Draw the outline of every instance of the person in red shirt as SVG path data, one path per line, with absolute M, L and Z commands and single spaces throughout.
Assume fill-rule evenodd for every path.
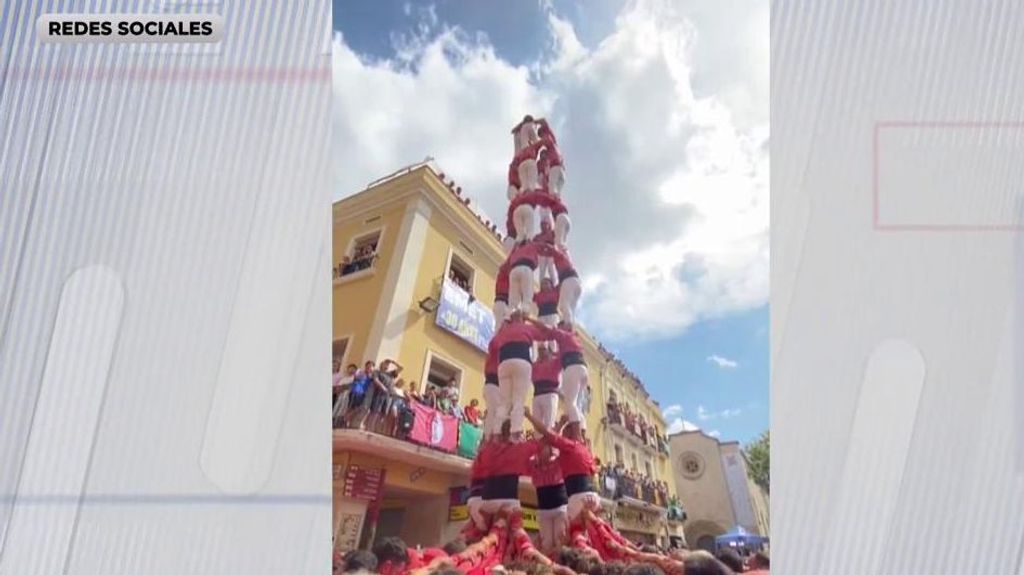
M 545 328 L 545 336 L 554 341 L 558 350 L 558 357 L 561 368 L 561 389 L 563 412 L 570 423 L 578 423 L 581 427 L 581 431 L 585 431 L 586 427 L 585 418 L 579 407 L 579 399 L 582 392 L 589 387 L 589 374 L 583 352 L 582 345 L 571 326 L 563 322 L 559 324 L 557 329 Z
M 546 122 L 542 120 L 538 131 L 539 139 L 545 147 L 541 152 L 538 164 L 538 168 L 543 178 L 545 186 L 556 196 L 560 195 L 565 183 L 565 175 L 564 162 L 559 150 L 554 134 Z
M 532 240 L 537 233 L 536 207 L 538 203 L 537 191 L 522 192 L 511 201 L 508 208 L 506 225 L 508 233 L 516 238 L 517 243 Z M 510 222 L 512 227 L 507 228 Z
M 538 504 L 538 517 L 541 551 L 547 554 L 557 550 L 566 542 L 568 524 L 567 513 L 568 497 L 557 453 L 549 444 L 542 443 L 537 453 L 530 461 L 530 477 L 536 492 Z
M 538 293 L 534 296 L 534 302 L 538 310 L 538 318 L 542 324 L 548 327 L 555 327 L 559 321 L 558 309 L 559 297 L 559 290 L 550 279 L 543 278 L 540 283 L 541 288 Z
M 518 245 L 508 257 L 510 269 L 509 276 L 509 306 L 514 311 L 525 311 L 532 312 L 535 283 L 535 272 L 538 268 L 540 253 L 547 246 L 537 242 L 530 242 Z
M 487 456 L 480 464 L 484 467 L 480 472 L 485 477 L 483 485 L 481 511 L 486 521 L 502 510 L 515 511 L 521 509 L 519 497 L 519 477 L 528 474 L 529 459 L 536 454 L 540 445 L 536 440 L 515 442 L 510 440 L 511 426 L 503 426 L 501 438 L 490 441 L 490 446 Z
M 545 251 L 545 255 L 553 256 L 555 266 L 559 277 L 559 313 L 563 322 L 574 325 L 575 321 L 575 312 L 577 304 L 582 293 L 582 286 L 577 272 L 568 256 L 566 249 L 553 248 Z
M 499 327 L 507 319 L 509 311 L 510 270 L 508 259 L 499 268 L 497 274 L 495 284 L 495 297 L 492 310 L 494 315 L 496 327 Z
M 558 356 L 549 352 L 547 348 L 540 346 L 538 359 L 533 365 L 532 373 L 533 387 L 532 413 L 548 427 L 554 426 L 558 411 L 561 365 Z
M 493 338 L 497 341 L 499 360 L 497 373 L 499 382 L 500 398 L 499 421 L 510 420 L 511 432 L 514 440 L 518 440 L 522 437 L 526 396 L 532 384 L 532 350 L 534 342 L 543 340 L 545 334 L 540 328 L 524 321 L 524 315 L 518 311 L 512 313 L 509 320 L 503 324 Z
M 499 387 L 498 369 L 499 363 L 500 340 L 493 336 L 489 343 L 485 367 L 485 378 L 483 394 L 486 408 L 483 430 L 485 438 L 493 437 L 500 432 L 501 395 Z
M 546 206 L 551 212 L 554 222 L 554 244 L 560 248 L 565 248 L 568 234 L 571 228 L 571 221 L 568 215 L 568 209 L 559 197 L 555 196 L 549 196 Z
M 512 129 L 512 133 L 514 137 L 514 146 L 517 153 L 523 149 L 539 140 L 538 127 L 538 122 L 530 115 L 526 115 L 521 122 Z
M 572 523 L 585 511 L 600 512 L 601 502 L 595 486 L 594 477 L 597 472 L 595 460 L 582 435 L 580 424 L 571 422 L 566 424 L 561 435 L 554 430 L 547 427 L 530 413 L 525 414 L 537 432 L 541 434 L 544 441 L 559 451 L 558 459 L 565 483 L 568 498 L 567 509 L 568 522 Z
M 468 512 L 472 521 L 479 530 L 483 531 L 487 530 L 487 523 L 481 511 L 483 491 L 486 476 L 488 461 L 494 443 L 486 438 L 481 444 L 470 470 L 470 495 L 467 501 Z

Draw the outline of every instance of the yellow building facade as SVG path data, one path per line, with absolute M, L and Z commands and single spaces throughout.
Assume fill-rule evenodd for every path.
M 437 324 L 437 310 L 444 281 L 454 273 L 474 299 L 489 307 L 493 301 L 495 276 L 505 256 L 498 235 L 430 165 L 424 164 L 402 170 L 333 205 L 333 355 L 344 365 L 391 359 L 403 366 L 402 378 L 422 391 L 429 385 L 455 384 L 463 407 L 475 398 L 483 406 L 484 350 Z M 335 429 L 334 434 L 335 504 L 335 547 L 341 549 L 387 535 L 398 535 L 413 545 L 436 545 L 453 537 L 464 524 L 450 514 L 449 490 L 468 485 L 469 460 L 392 438 L 352 429 Z M 605 410 L 610 391 L 636 399 L 663 435 L 665 424 L 655 404 L 638 400 L 637 382 L 623 376 L 616 363 L 590 336 L 583 335 L 592 384 L 587 415 L 593 451 L 605 461 L 612 461 L 616 444 L 627 459 L 636 456 L 640 471 L 648 464 L 659 479 L 670 481 L 665 460 L 625 437 L 626 432 L 607 424 Z M 383 496 L 376 514 L 364 503 L 346 495 L 348 470 L 355 468 L 381 470 Z M 641 517 L 634 528 L 658 538 L 668 532 L 661 526 L 653 526 Z M 526 507 L 534 502 L 532 490 L 524 485 L 520 495 Z M 639 511 L 623 508 L 623 517 L 634 517 Z

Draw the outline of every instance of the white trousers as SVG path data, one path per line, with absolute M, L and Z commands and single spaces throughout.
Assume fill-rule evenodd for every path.
M 482 513 L 481 509 L 483 502 L 482 498 L 478 496 L 474 497 L 470 497 L 467 501 L 468 512 L 471 520 L 479 530 L 484 531 L 487 529 L 487 525 L 486 520 Z
M 555 244 L 560 247 L 566 245 L 567 237 L 571 228 L 571 221 L 567 213 L 562 213 L 557 216 L 554 224 L 555 240 Z
M 495 301 L 493 305 L 493 311 L 496 329 L 499 328 L 508 316 L 510 311 L 508 303 L 504 301 Z
M 515 510 L 521 509 L 521 502 L 517 499 L 494 499 L 490 500 L 482 500 L 480 510 L 483 514 L 492 515 L 498 512 L 503 508 L 509 507 Z
M 562 319 L 572 325 L 575 323 L 575 313 L 576 307 L 582 292 L 580 281 L 578 277 L 571 277 L 562 281 L 559 286 L 559 301 L 558 308 Z
M 548 227 L 554 228 L 555 222 L 551 209 L 547 207 L 538 207 L 536 208 L 539 221 L 539 225 L 541 229 L 545 229 L 544 228 L 545 221 Z
M 558 393 L 547 393 L 538 396 L 534 396 L 532 402 L 532 411 L 534 416 L 538 419 L 543 422 L 546 427 L 550 429 L 555 425 L 559 402 L 559 397 Z
M 499 385 L 485 384 L 483 394 L 486 410 L 483 429 L 485 436 L 491 436 L 500 434 L 502 412 L 501 397 L 500 389 Z
M 550 192 L 556 195 L 560 195 L 565 183 L 565 172 L 564 167 L 559 165 L 550 167 L 548 173 L 548 187 Z
M 511 433 L 518 433 L 523 431 L 525 415 L 525 405 L 526 397 L 532 385 L 532 363 L 524 359 L 514 358 L 503 361 L 499 364 L 498 371 L 500 394 L 500 411 L 499 422 L 510 419 Z
M 538 259 L 538 271 L 539 279 L 542 280 L 546 278 L 551 280 L 553 284 L 557 285 L 558 281 L 557 270 L 552 257 L 544 256 L 540 256 Z
M 535 208 L 528 204 L 523 204 L 516 207 L 513 213 L 513 222 L 516 233 L 516 239 L 520 240 L 524 238 L 527 240 L 532 240 L 537 235 L 537 231 L 535 213 Z
M 545 553 L 557 548 L 566 540 L 568 529 L 568 519 L 567 506 L 562 506 L 556 509 L 538 510 L 537 514 L 538 518 L 541 549 Z
M 506 236 L 502 242 L 502 245 L 506 255 L 509 255 L 514 248 L 515 247 L 516 239 L 514 236 Z
M 582 511 L 589 510 L 596 512 L 601 509 L 600 497 L 595 492 L 585 492 L 571 495 L 568 501 L 568 521 L 572 522 L 576 520 Z
M 539 188 L 539 179 L 538 168 L 536 159 L 527 158 L 519 163 L 518 170 L 520 181 L 520 191 L 523 192 L 533 191 Z
M 534 271 L 527 266 L 516 266 L 510 270 L 509 277 L 509 305 L 512 310 L 530 311 L 533 307 L 534 285 Z
M 588 384 L 588 371 L 586 366 L 581 364 L 571 365 L 563 370 L 562 375 L 562 382 L 561 389 L 563 397 L 563 411 L 570 422 L 579 422 L 585 429 L 585 419 L 579 407 L 579 400 L 581 392 L 585 389 Z

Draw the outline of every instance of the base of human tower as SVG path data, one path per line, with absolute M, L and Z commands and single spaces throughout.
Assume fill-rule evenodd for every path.
M 556 562 L 557 557 L 549 557 L 536 548 L 524 528 L 521 511 L 510 508 L 499 511 L 486 532 L 480 532 L 471 521 L 461 533 L 468 545 L 462 552 L 449 556 L 437 556 L 427 564 L 408 571 L 409 575 L 425 575 L 448 568 L 470 575 L 487 575 L 494 567 L 521 564 L 540 564 L 548 566 L 557 575 L 576 575 L 575 571 Z M 589 510 L 581 513 L 580 518 L 569 527 L 569 542 L 567 546 L 600 561 L 620 561 L 628 564 L 647 563 L 657 566 L 667 575 L 683 575 L 684 568 L 682 563 L 662 555 L 642 552 L 627 540 L 597 514 Z

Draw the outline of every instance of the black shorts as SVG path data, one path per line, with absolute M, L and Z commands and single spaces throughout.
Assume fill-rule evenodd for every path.
M 532 260 L 524 258 L 520 258 L 522 259 L 517 260 L 511 265 L 509 269 L 513 269 L 517 267 L 527 267 L 532 270 L 536 270 L 537 266 L 536 262 Z
M 573 365 L 581 365 L 586 366 L 585 358 L 582 352 L 568 352 L 561 355 L 561 367 L 564 369 Z
M 499 361 L 504 361 L 512 359 L 523 359 L 532 362 L 531 353 L 532 345 L 528 342 L 513 342 L 502 345 L 499 351 Z
M 579 493 L 596 492 L 597 491 L 593 482 L 593 476 L 578 474 L 576 475 L 572 475 L 565 478 L 565 485 L 568 496 L 571 496 Z
M 573 278 L 578 278 L 578 272 L 574 269 L 567 270 L 558 270 L 559 280 L 561 283 L 568 279 Z
M 537 506 L 539 510 L 545 510 L 556 509 L 568 504 L 568 496 L 565 483 L 557 485 L 538 487 L 536 490 L 538 504 Z
M 557 302 L 546 302 L 538 305 L 538 316 L 542 316 L 555 315 L 558 313 L 558 306 Z
M 496 294 L 494 301 L 496 303 L 501 302 L 507 304 L 508 304 L 508 299 L 509 297 L 507 293 L 498 293 L 500 294 Z
M 498 385 L 499 383 L 498 377 L 496 373 L 485 373 L 485 385 Z
M 519 475 L 502 475 L 486 478 L 484 482 L 482 498 L 485 500 L 506 499 L 513 499 L 518 500 Z
M 559 387 L 559 383 L 556 381 L 548 381 L 542 380 L 533 382 L 534 397 L 556 393 Z
M 484 488 L 485 480 L 473 480 L 470 487 L 469 493 L 469 497 L 483 497 Z

